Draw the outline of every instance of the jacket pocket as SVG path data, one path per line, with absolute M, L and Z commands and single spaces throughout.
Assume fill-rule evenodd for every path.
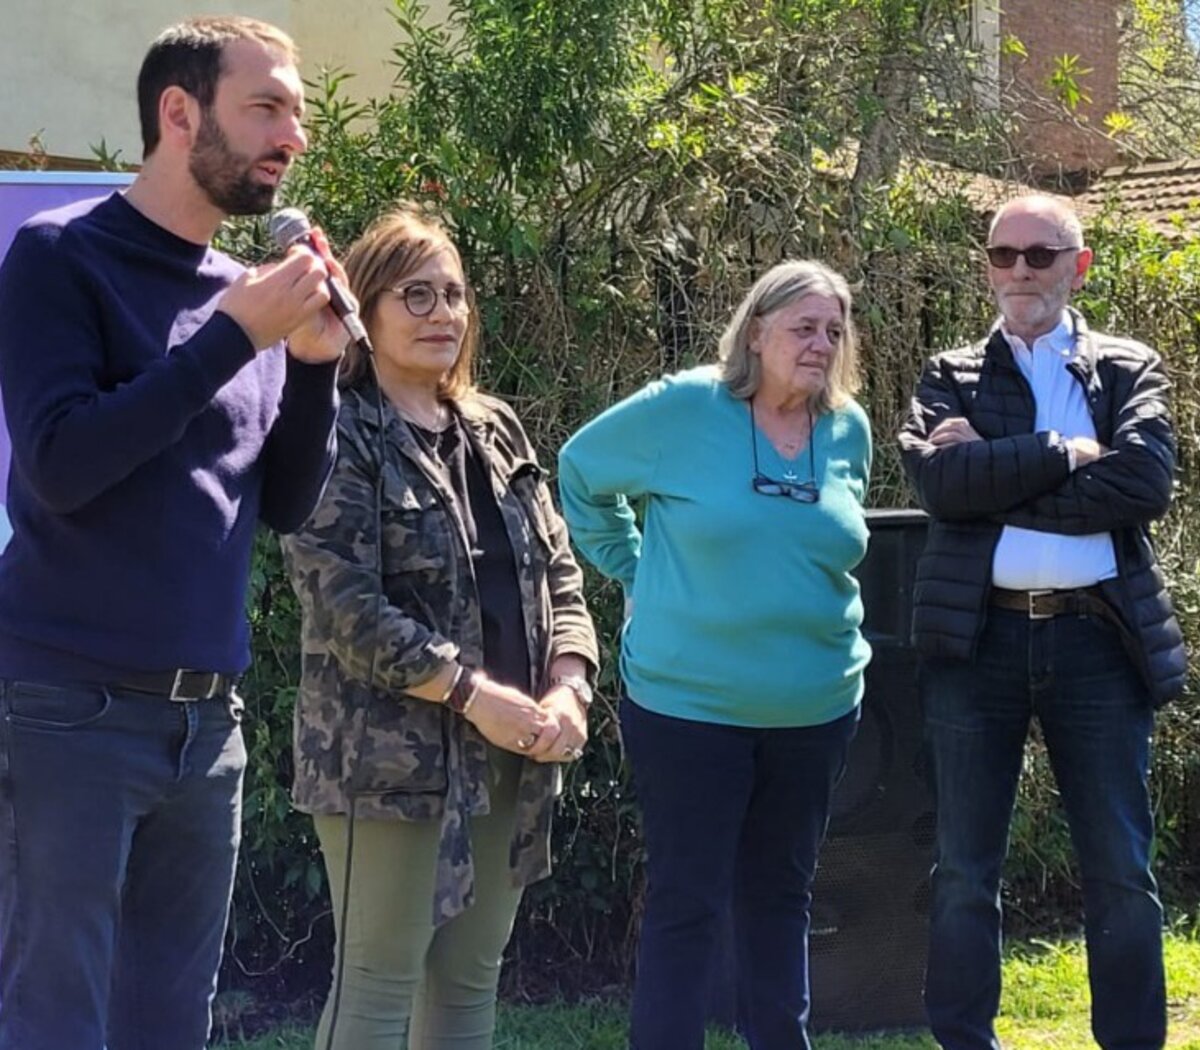
M 365 728 L 357 718 L 343 735 L 344 772 L 348 781 L 353 784 L 357 793 L 377 795 L 404 792 L 444 794 L 447 786 L 444 710 L 441 705 L 420 700 L 373 697 L 359 716 L 366 719 Z
M 408 585 L 414 588 L 445 580 L 452 555 L 451 522 L 437 494 L 427 485 L 413 485 L 397 475 L 385 475 L 385 484 L 382 520 L 383 536 L 382 564 L 385 579 L 407 578 Z

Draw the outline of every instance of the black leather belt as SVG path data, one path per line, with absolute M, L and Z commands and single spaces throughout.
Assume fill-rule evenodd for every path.
M 1015 590 L 993 587 L 990 593 L 990 604 L 1000 608 L 1022 612 L 1034 620 L 1047 619 L 1061 615 L 1098 615 L 1120 624 L 1119 619 L 1105 598 L 1099 584 L 1087 587 L 1067 590 Z
M 185 702 L 216 698 L 227 698 L 237 685 L 237 677 L 218 673 L 180 669 L 175 671 L 147 674 L 126 674 L 120 681 L 109 683 L 114 689 L 151 694 L 165 697 L 172 701 Z

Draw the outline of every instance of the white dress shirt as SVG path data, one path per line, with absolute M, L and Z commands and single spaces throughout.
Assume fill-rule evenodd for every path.
M 1004 526 L 993 560 L 993 585 L 1016 590 L 1067 589 L 1089 586 L 1118 574 L 1111 535 L 1107 532 L 1078 536 Z M 1036 405 L 1035 432 L 1055 430 L 1066 440 L 1075 437 L 1096 438 L 1095 429 L 1082 385 L 1067 368 L 1078 351 L 1071 317 L 1065 313 L 1057 328 L 1035 340 L 1032 349 L 1001 325 L 1001 330 L 1012 350 L 1015 361 L 1031 387 Z

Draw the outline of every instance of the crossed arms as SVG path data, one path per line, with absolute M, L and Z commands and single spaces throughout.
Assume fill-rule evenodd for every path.
M 1171 498 L 1175 458 L 1175 442 L 1168 409 L 1169 384 L 1159 355 L 1144 349 L 1142 358 L 1119 373 L 1118 388 L 1113 390 L 1111 440 L 1107 447 L 1087 439 L 1062 437 L 1049 431 L 986 439 L 971 425 L 972 412 L 953 373 L 953 362 L 944 356 L 933 359 L 926 368 L 899 438 L 904 464 L 922 506 L 936 519 L 951 521 L 982 520 L 1039 531 L 1080 535 L 1142 525 L 1165 514 Z M 1075 445 L 1075 470 L 1071 469 L 1069 446 Z

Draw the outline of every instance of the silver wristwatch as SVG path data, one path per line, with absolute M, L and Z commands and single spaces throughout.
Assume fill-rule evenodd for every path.
M 592 687 L 584 676 L 577 674 L 552 675 L 550 682 L 551 687 L 565 686 L 574 692 L 581 705 L 585 708 L 589 708 L 593 704 L 594 695 Z

